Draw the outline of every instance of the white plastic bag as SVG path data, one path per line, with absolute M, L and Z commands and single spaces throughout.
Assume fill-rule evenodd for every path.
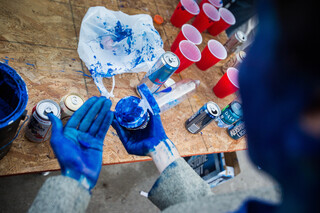
M 90 72 L 96 84 L 102 95 L 109 97 L 113 95 L 108 92 L 103 85 L 103 77 L 110 78 L 117 74 L 136 72 L 147 72 L 159 57 L 164 53 L 162 40 L 159 34 L 154 27 L 152 19 L 149 15 L 144 14 L 136 15 L 128 15 L 119 11 L 113 11 L 109 10 L 104 7 L 90 7 L 82 21 L 78 49 L 79 57 L 83 60 Z

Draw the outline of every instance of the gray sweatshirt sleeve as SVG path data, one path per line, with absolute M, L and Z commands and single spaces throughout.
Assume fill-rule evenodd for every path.
M 186 162 L 183 158 L 179 158 L 168 166 L 161 174 L 155 183 L 150 191 L 148 197 L 150 201 L 154 204 L 161 210 L 163 210 L 168 207 L 182 202 L 192 201 L 200 198 L 206 196 L 213 195 L 209 186 Z
M 29 210 L 30 213 L 39 212 L 66 212 L 70 213 L 71 212 L 85 212 L 90 200 L 91 196 L 88 190 L 83 187 L 79 182 L 71 178 L 63 176 L 56 176 L 48 179 L 43 185 L 39 191 L 32 205 Z

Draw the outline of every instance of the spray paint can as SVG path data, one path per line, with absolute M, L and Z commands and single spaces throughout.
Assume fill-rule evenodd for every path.
M 210 101 L 203 106 L 193 115 L 185 122 L 185 126 L 188 131 L 194 134 L 198 133 L 199 132 L 214 120 L 220 115 L 221 111 L 218 105 L 215 103 L 211 101 Z
M 164 83 L 167 79 L 169 79 L 172 74 L 177 70 L 180 64 L 180 61 L 178 57 L 173 53 L 169 51 L 163 54 L 155 63 L 151 69 L 144 77 L 138 85 L 137 87 L 142 84 L 145 83 L 149 89 L 151 93 L 155 93 Z M 137 89 L 138 95 L 139 93 Z
M 225 73 L 228 68 L 231 67 L 238 68 L 239 66 L 243 61 L 246 56 L 246 53 L 243 51 L 239 51 L 239 52 L 232 56 L 221 68 L 224 73 Z
M 48 117 L 47 115 L 48 113 L 52 113 L 60 119 L 60 115 L 61 111 L 59 105 L 55 102 L 51 100 L 47 99 L 41 101 L 33 108 L 29 123 L 28 124 L 26 128 L 25 137 L 31 141 L 40 143 L 45 141 L 48 140 L 51 135 L 51 122 Z
M 236 140 L 237 140 L 246 135 L 246 133 L 245 124 L 243 120 L 242 119 L 238 121 L 231 127 L 230 127 L 227 131 L 230 137 Z
M 231 54 L 236 51 L 237 47 L 241 45 L 247 40 L 247 36 L 241 31 L 238 31 L 232 35 L 227 41 L 224 45 L 224 46 L 226 49 L 228 54 Z
M 76 111 L 81 107 L 84 102 L 84 100 L 79 94 L 75 93 L 72 93 L 65 96 L 61 99 L 59 104 L 61 109 L 61 119 L 64 125 L 65 125 L 67 121 L 68 121 L 75 111 Z

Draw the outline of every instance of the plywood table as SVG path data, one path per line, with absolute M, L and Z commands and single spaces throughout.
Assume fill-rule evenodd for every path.
M 180 30 L 170 24 L 170 18 L 178 1 L 164 0 L 141 0 L 137 1 L 123 0 L 93 0 L 89 1 L 83 0 L 2 0 L 0 10 L 0 60 L 11 66 L 22 76 L 28 87 L 29 97 L 27 108 L 29 114 L 38 101 L 45 99 L 51 99 L 57 102 L 65 95 L 71 92 L 79 93 L 86 98 L 100 95 L 91 77 L 87 77 L 90 73 L 78 57 L 77 46 L 81 21 L 89 7 L 96 6 L 104 6 L 112 10 L 120 10 L 128 14 L 148 14 L 152 16 L 159 14 L 164 18 L 164 23 L 160 25 L 154 24 L 163 39 L 165 50 L 170 50 L 170 46 Z M 226 62 L 222 61 L 205 72 L 199 70 L 194 64 L 179 74 L 174 74 L 172 78 L 176 81 L 188 78 L 201 80 L 200 86 L 194 95 L 179 105 L 161 115 L 163 125 L 169 138 L 174 142 L 182 156 L 186 156 L 222 152 L 228 152 L 246 149 L 245 139 L 233 140 L 227 134 L 226 130 L 218 127 L 213 122 L 198 134 L 191 134 L 184 128 L 184 122 L 204 104 L 209 101 L 214 101 L 222 108 L 232 101 L 236 97 L 232 95 L 223 99 L 217 98 L 212 91 L 212 88 L 222 76 L 221 66 Z M 48 141 L 40 144 L 30 142 L 24 138 L 24 127 L 19 136 L 13 143 L 11 150 L 0 162 L 0 176 L 55 170 L 60 168 Z M 104 141 L 103 160 L 103 165 L 151 160 L 150 158 L 129 155 L 116 134 L 115 130 L 111 127 Z M 116 87 L 114 91 L 115 96 L 112 100 L 114 109 L 116 103 L 122 98 L 129 95 L 135 95 L 135 88 L 145 73 L 116 75 Z M 223 43 L 227 40 L 226 34 L 222 33 L 216 37 L 212 36 L 205 32 L 203 36 L 203 43 L 199 47 L 202 51 L 209 39 L 216 39 Z M 110 91 L 111 85 L 111 80 L 105 79 L 104 83 Z

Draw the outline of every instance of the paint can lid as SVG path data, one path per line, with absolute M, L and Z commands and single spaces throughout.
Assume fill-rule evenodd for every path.
M 164 63 L 164 64 L 169 65 L 169 66 L 174 68 L 178 68 L 180 64 L 180 61 L 177 55 L 172 52 L 168 51 L 164 53 L 161 58 L 162 58 L 162 59 Z
M 211 101 L 210 100 L 207 104 L 207 108 L 209 113 L 214 116 L 216 117 L 220 115 L 221 113 L 220 107 L 215 103 Z
M 55 102 L 51 100 L 47 99 L 39 102 L 36 107 L 36 111 L 37 113 L 42 119 L 49 120 L 47 114 L 52 113 L 59 118 L 60 118 L 60 113 L 61 111 L 59 105 Z
M 70 110 L 74 112 L 77 110 L 83 105 L 84 101 L 78 94 L 73 93 L 68 95 L 67 95 L 64 101 L 65 106 Z

